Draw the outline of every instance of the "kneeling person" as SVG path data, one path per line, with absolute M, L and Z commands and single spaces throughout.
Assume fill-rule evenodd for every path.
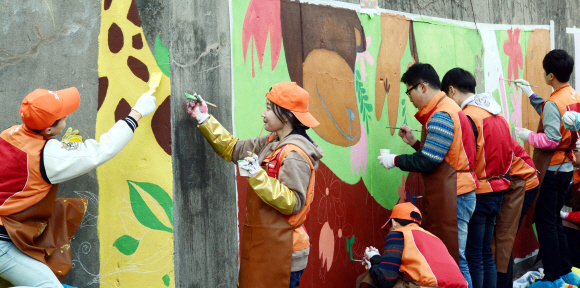
M 383 227 L 391 230 L 386 238 L 382 257 L 375 248 L 367 248 L 365 258 L 370 264 L 369 271 L 360 277 L 356 287 L 360 287 L 360 282 L 365 282 L 375 287 L 386 288 L 394 287 L 399 281 L 408 282 L 418 286 L 427 285 L 439 287 L 458 287 L 466 288 L 468 284 L 454 259 L 450 254 L 441 240 L 429 232 L 420 227 L 422 217 L 420 210 L 411 203 L 402 203 L 394 206 L 390 218 Z

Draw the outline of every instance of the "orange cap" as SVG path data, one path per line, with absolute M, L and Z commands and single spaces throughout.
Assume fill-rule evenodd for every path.
M 308 127 L 315 127 L 320 124 L 309 112 L 309 95 L 307 91 L 294 82 L 282 82 L 275 85 L 271 88 L 270 92 L 266 94 L 267 99 L 281 107 L 290 110 L 302 124 Z
M 21 105 L 20 112 L 21 118 L 25 125 L 31 129 L 40 130 L 48 128 L 58 120 L 63 118 L 74 112 L 79 107 L 80 101 L 80 96 L 76 87 L 69 88 L 57 91 L 51 91 L 43 89 L 37 89 L 25 97 Z
M 409 202 L 404 202 L 406 203 L 401 203 L 394 206 L 392 210 L 391 215 L 388 221 L 381 227 L 382 229 L 391 224 L 390 222 L 393 218 L 395 219 L 410 220 L 415 222 L 421 225 L 421 221 L 422 215 L 418 208 Z

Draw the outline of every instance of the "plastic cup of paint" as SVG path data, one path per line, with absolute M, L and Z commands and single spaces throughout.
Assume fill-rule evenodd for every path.
M 246 170 L 240 167 L 239 168 L 240 163 L 244 161 L 245 160 L 238 160 L 238 165 L 240 176 L 245 177 L 251 176 L 250 175 L 249 171 Z
M 385 155 L 389 155 L 390 153 L 390 149 L 380 149 L 380 154 L 381 156 Z

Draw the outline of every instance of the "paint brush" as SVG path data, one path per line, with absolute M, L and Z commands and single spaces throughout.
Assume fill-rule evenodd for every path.
M 538 86 L 530 85 L 531 84 L 526 85 L 526 84 L 519 83 L 515 81 L 507 79 L 502 79 L 505 81 L 511 82 L 513 83 L 517 83 L 521 85 L 528 86 L 536 88 L 540 88 Z
M 191 95 L 193 94 L 185 93 L 184 93 L 186 98 L 190 100 L 195 101 L 197 102 L 198 100 L 197 94 Z M 217 108 L 217 105 L 214 104 L 206 101 L 204 100 L 207 105 L 213 107 L 213 108 Z
M 259 134 L 254 143 L 254 146 L 251 153 L 250 152 L 248 156 L 250 156 L 251 157 L 254 153 L 254 151 L 257 145 L 257 141 L 258 141 L 264 129 L 265 123 L 262 127 L 262 128 Z
M 397 129 L 401 129 L 401 127 L 394 127 L 388 126 L 385 128 Z M 411 131 L 422 132 L 421 130 L 413 129 L 411 129 Z
M 161 80 L 162 74 L 162 72 L 153 72 L 151 75 L 148 85 L 150 90 L 149 91 L 152 95 L 159 86 Z

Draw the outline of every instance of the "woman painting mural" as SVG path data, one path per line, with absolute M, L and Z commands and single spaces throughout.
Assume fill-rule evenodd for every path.
M 301 276 L 307 264 L 309 251 L 309 238 L 302 224 L 305 220 L 314 196 L 315 171 L 322 156 L 322 149 L 305 133 L 308 128 L 317 126 L 319 122 L 308 112 L 309 96 L 308 92 L 293 82 L 283 82 L 273 86 L 266 95 L 266 106 L 261 115 L 264 120 L 264 129 L 272 133 L 266 136 L 241 140 L 234 137 L 214 118 L 207 113 L 206 103 L 199 96 L 198 101 L 188 101 L 188 113 L 199 122 L 198 128 L 218 155 L 228 161 L 239 163 L 240 171 L 249 173 L 242 246 L 239 287 L 297 287 Z M 248 156 L 254 150 L 256 154 Z

